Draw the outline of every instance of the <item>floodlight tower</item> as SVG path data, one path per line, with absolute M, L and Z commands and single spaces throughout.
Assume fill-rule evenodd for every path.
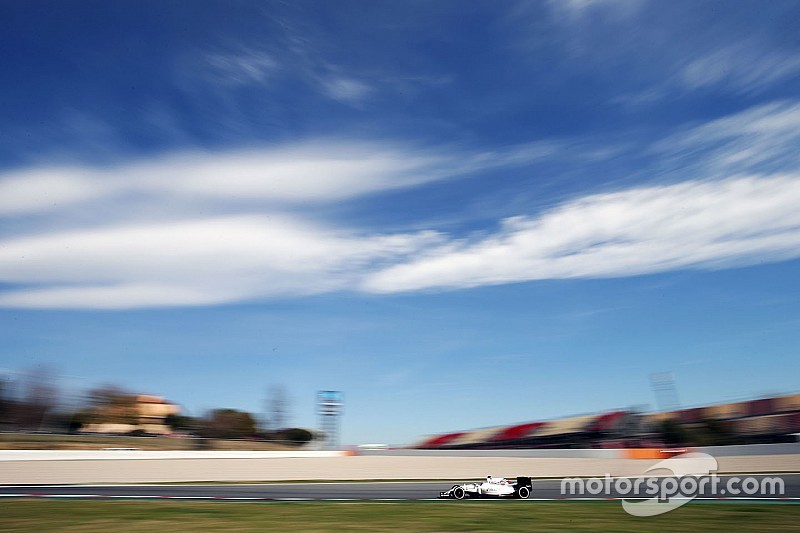
M 664 411 L 673 411 L 680 408 L 680 404 L 675 383 L 674 373 L 670 372 L 658 372 L 650 375 L 650 380 L 656 399 L 659 410 Z
M 331 450 L 339 448 L 339 419 L 342 411 L 343 399 L 343 393 L 340 391 L 319 391 L 317 397 L 319 424 L 320 429 L 324 435 L 324 440 L 321 445 L 323 449 Z

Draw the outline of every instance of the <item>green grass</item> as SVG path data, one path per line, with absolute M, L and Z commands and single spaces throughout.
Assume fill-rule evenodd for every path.
M 689 504 L 667 514 L 649 518 L 638 518 L 627 515 L 618 503 L 608 502 L 586 503 L 560 502 L 550 503 L 512 502 L 475 503 L 466 502 L 388 503 L 272 503 L 122 501 L 107 502 L 23 500 L 0 501 L 0 531 L 61 531 L 72 532 L 105 531 L 125 532 L 270 531 L 338 532 L 349 531 L 379 532 L 383 531 L 436 532 L 550 531 L 554 530 L 639 532 L 644 531 L 800 531 L 800 506 L 788 504 Z

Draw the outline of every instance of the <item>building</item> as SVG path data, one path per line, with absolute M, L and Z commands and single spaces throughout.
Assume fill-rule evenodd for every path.
M 150 395 L 137 395 L 130 397 L 130 401 L 123 406 L 110 405 L 97 408 L 93 414 L 94 421 L 83 426 L 80 431 L 86 433 L 127 434 L 133 432 L 140 432 L 151 435 L 165 435 L 171 433 L 171 429 L 166 423 L 166 418 L 170 415 L 176 415 L 180 413 L 180 407 L 158 396 Z M 123 415 L 119 411 L 124 411 Z

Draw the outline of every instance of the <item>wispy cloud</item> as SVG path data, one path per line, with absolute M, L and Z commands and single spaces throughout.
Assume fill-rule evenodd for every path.
M 236 85 L 253 84 L 263 84 L 276 75 L 280 70 L 280 64 L 274 56 L 264 51 L 252 49 L 247 49 L 234 53 L 210 53 L 205 56 L 207 69 L 217 82 Z
M 568 76 L 577 71 L 602 79 L 608 74 L 609 85 L 614 91 L 611 102 L 637 106 L 665 99 L 680 98 L 699 91 L 721 91 L 729 95 L 752 95 L 761 93 L 800 76 L 800 48 L 789 31 L 776 31 L 775 19 L 796 17 L 795 11 L 784 3 L 776 2 L 760 5 L 757 15 L 742 13 L 740 4 L 731 9 L 717 9 L 708 4 L 687 8 L 687 4 L 616 0 L 556 0 L 548 3 L 546 12 L 542 13 L 539 4 L 521 3 L 511 24 L 512 32 L 535 59 L 537 53 L 549 53 L 555 45 L 565 57 L 563 72 L 555 71 L 554 75 Z M 525 32 L 513 32 L 514 26 L 527 28 Z M 551 26 L 540 24 L 543 17 L 552 22 Z
M 457 177 L 486 168 L 513 166 L 552 155 L 553 150 L 524 145 L 493 152 L 468 153 L 456 151 L 417 149 L 390 143 L 342 141 L 304 143 L 263 150 L 228 153 L 190 153 L 104 168 L 78 166 L 19 170 L 0 175 L 0 217 L 16 221 L 0 244 L 0 280 L 17 287 L 0 294 L 0 306 L 55 308 L 129 308 L 171 305 L 207 305 L 272 296 L 313 294 L 356 287 L 367 272 L 438 243 L 439 235 L 433 231 L 388 234 L 330 225 L 316 219 L 313 206 Z M 44 222 L 27 225 L 32 218 Z
M 746 93 L 759 91 L 775 83 L 800 73 L 800 50 L 767 49 L 757 41 L 749 40 L 716 48 L 688 60 L 685 65 L 679 68 L 678 79 L 681 84 L 688 89 L 697 89 L 723 86 L 735 91 Z
M 373 91 L 373 88 L 366 83 L 353 79 L 341 77 L 333 77 L 321 80 L 321 85 L 325 94 L 332 99 L 345 103 L 357 105 L 362 103 Z
M 800 257 L 800 174 L 766 178 L 747 177 L 716 181 L 689 182 L 675 185 L 642 188 L 578 198 L 537 217 L 517 217 L 506 219 L 495 234 L 474 240 L 453 241 L 410 262 L 389 267 L 368 277 L 362 289 L 372 292 L 391 292 L 470 287 L 532 280 L 629 276 L 685 268 L 716 268 Z
M 32 169 L 0 175 L 0 216 L 16 222 L 0 244 L 0 280 L 10 287 L 0 294 L 0 307 L 124 308 L 175 305 L 210 305 L 251 299 L 353 290 L 375 293 L 450 289 L 544 279 L 619 277 L 690 268 L 714 269 L 800 257 L 800 163 L 798 159 L 800 107 L 796 102 L 777 102 L 686 129 L 653 144 L 640 146 L 655 159 L 650 169 L 663 182 L 568 199 L 543 211 L 505 218 L 496 229 L 465 235 L 449 235 L 432 229 L 391 233 L 324 222 L 314 215 L 315 207 L 347 199 L 454 178 L 489 169 L 514 169 L 536 161 L 577 160 L 627 155 L 596 146 L 577 156 L 566 141 L 543 141 L 487 151 L 416 149 L 402 144 L 348 141 L 307 143 L 246 152 L 186 154 L 103 169 L 83 167 Z M 52 222 L 33 231 L 18 231 L 35 214 Z M 73 230 L 57 226 L 65 213 L 83 215 Z M 142 216 L 123 216 L 146 206 Z M 183 211 L 174 209 L 180 202 L 192 207 Z
M 635 188 L 571 200 L 538 216 L 508 217 L 494 234 L 448 240 L 447 244 L 407 263 L 391 266 L 366 278 L 361 288 L 371 292 L 393 292 L 467 287 L 544 279 L 618 277 L 688 268 L 719 268 L 800 257 L 800 134 L 800 103 L 777 101 L 680 131 L 654 144 L 650 150 L 658 156 L 650 171 L 679 183 Z
M 578 19 L 590 16 L 599 9 L 603 10 L 617 16 L 625 18 L 634 14 L 646 4 L 646 0 L 551 0 L 549 3 L 550 8 L 557 13 L 561 13 L 568 17 L 573 22 Z
M 288 57 L 284 56 L 282 62 L 277 59 L 277 54 L 254 48 L 243 48 L 234 52 L 209 52 L 202 54 L 199 62 L 201 71 L 213 83 L 222 88 L 228 88 L 232 86 L 266 86 L 287 79 L 300 80 L 328 98 L 349 105 L 359 105 L 376 92 L 375 87 L 370 83 L 345 74 L 346 68 L 342 65 L 333 64 L 322 59 L 320 52 L 306 46 L 295 46 Z
M 699 166 L 704 175 L 721 176 L 749 172 L 774 172 L 787 169 L 791 170 L 800 168 L 800 103 L 793 101 L 782 101 L 762 105 L 676 133 L 655 144 L 654 150 L 667 155 L 664 163 L 674 166 L 678 164 Z

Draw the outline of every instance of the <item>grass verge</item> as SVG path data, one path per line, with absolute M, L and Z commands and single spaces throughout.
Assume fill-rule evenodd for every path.
M 268 503 L 121 501 L 107 502 L 15 500 L 0 502 L 0 531 L 54 531 L 77 532 L 103 531 L 152 533 L 159 530 L 175 532 L 220 531 L 294 531 L 317 532 L 367 531 L 372 532 L 395 531 L 431 532 L 550 531 L 554 530 L 639 532 L 644 531 L 764 531 L 773 530 L 800 531 L 800 506 L 775 504 L 689 504 L 667 514 L 649 518 L 638 518 L 626 514 L 617 502 L 569 502 L 547 503 L 513 502 L 475 503 L 469 502 L 405 503 Z

